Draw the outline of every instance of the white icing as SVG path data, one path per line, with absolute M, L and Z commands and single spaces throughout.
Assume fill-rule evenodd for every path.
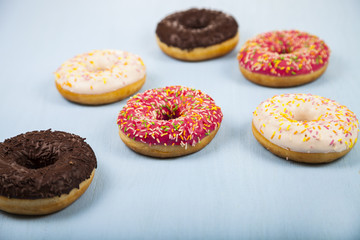
M 134 54 L 125 51 L 115 50 L 95 50 L 90 52 L 78 55 L 65 62 L 59 67 L 55 73 L 56 82 L 61 85 L 62 88 L 80 94 L 99 94 L 111 92 L 117 90 L 135 82 L 143 78 L 146 73 L 146 69 L 140 57 Z
M 309 94 L 286 94 L 275 96 L 261 103 L 257 108 L 253 115 L 253 123 L 255 128 L 269 141 L 283 148 L 296 152 L 317 153 L 340 152 L 353 147 L 357 140 L 359 128 L 359 123 L 354 113 L 349 110 L 346 106 L 341 105 L 335 101 L 318 96 Z

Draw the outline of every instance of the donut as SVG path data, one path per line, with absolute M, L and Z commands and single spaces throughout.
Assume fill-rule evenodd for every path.
M 325 71 L 328 65 L 330 53 L 328 46 L 316 36 L 295 30 L 287 31 L 275 31 L 263 33 L 247 41 L 242 47 L 237 56 L 241 73 L 249 80 L 257 84 L 270 87 L 288 87 L 300 85 L 313 81 L 321 76 Z
M 359 129 L 359 123 L 354 113 L 349 110 L 346 106 L 341 105 L 333 100 L 315 95 L 307 94 L 284 94 L 282 95 L 277 95 L 261 103 L 253 113 L 252 130 L 255 137 L 264 147 L 274 154 L 284 158 L 299 162 L 312 163 L 324 163 L 333 161 L 347 154 L 354 146 L 357 140 Z
M 176 157 L 186 155 L 200 150 L 206 146 L 215 136 L 220 126 L 223 116 L 221 108 L 217 106 L 212 98 L 199 90 L 181 86 L 170 86 L 162 88 L 151 89 L 136 95 L 131 98 L 120 112 L 117 119 L 120 137 L 129 148 L 141 154 L 153 157 L 164 158 Z
M 121 100 L 131 95 L 139 90 L 144 84 L 146 76 L 146 71 L 144 63 L 140 57 L 129 52 L 117 50 L 95 50 L 90 52 L 77 55 L 64 63 L 55 71 L 55 80 L 56 86 L 61 95 L 68 100 L 78 103 L 88 105 L 97 105 L 110 103 Z
M 24 133 L 8 139 L 0 143 L 0 210 L 10 213 L 26 215 L 40 215 L 52 213 L 60 210 L 68 206 L 82 195 L 86 190 L 90 184 L 94 176 L 97 165 L 95 154 L 89 145 L 80 137 L 76 135 L 60 131 L 44 130 L 46 131 L 35 131 Z
M 193 8 L 188 10 L 174 13 L 166 17 L 158 23 L 156 30 L 156 40 L 161 50 L 166 54 L 174 58 L 187 61 L 198 61 L 215 58 L 219 57 L 226 54 L 235 48 L 239 40 L 238 25 L 235 19 L 231 16 L 219 11 L 204 9 L 197 9 Z

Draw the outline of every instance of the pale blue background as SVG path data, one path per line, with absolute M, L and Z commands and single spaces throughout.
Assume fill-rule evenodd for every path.
M 27 131 L 50 128 L 75 133 L 87 139 L 97 155 L 98 167 L 93 183 L 85 194 L 71 206 L 55 214 L 39 217 L 20 217 L 0 212 L 0 239 L 239 239 L 360 239 L 360 153 L 359 144 L 345 157 L 333 163 L 314 166 L 290 162 L 274 156 L 259 145 L 251 133 L 252 112 L 260 102 L 276 94 L 287 93 L 313 93 L 336 100 L 360 115 L 359 93 L 360 87 L 359 71 L 360 43 L 360 1 L 242 1 L 236 0 L 206 1 L 176 1 L 162 0 L 140 1 L 0 1 L 0 141 Z M 77 105 L 64 100 L 55 88 L 53 73 L 61 63 L 79 53 L 105 48 L 126 50 L 141 55 L 147 67 L 148 80 L 141 90 L 169 85 L 183 85 L 200 89 L 213 97 L 224 113 L 223 123 L 216 137 L 205 149 L 192 155 L 172 160 L 158 160 L 139 155 L 129 150 L 120 140 L 116 123 L 117 115 L 127 100 L 105 106 L 93 107 Z M 249 83 L 239 72 L 236 54 L 244 42 L 258 33 L 279 29 L 297 29 L 310 32 L 325 40 L 332 50 L 329 67 L 323 76 L 315 82 L 295 88 L 281 89 L 266 88 Z M 186 9 L 193 6 L 217 9 L 233 14 L 240 26 L 240 41 L 235 51 L 219 59 L 195 63 L 182 62 L 169 58 L 160 51 L 155 41 L 155 26 L 162 18 L 175 11 Z

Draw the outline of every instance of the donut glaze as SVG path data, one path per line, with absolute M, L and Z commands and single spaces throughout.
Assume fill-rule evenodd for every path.
M 85 180 L 89 179 L 97 165 L 95 154 L 89 145 L 80 137 L 76 135 L 59 131 L 35 131 L 22 134 L 6 140 L 0 144 L 0 196 L 12 199 L 38 199 L 51 198 L 65 194 L 69 194 L 72 189 L 77 188 Z
M 284 94 L 282 95 L 277 95 L 261 103 L 256 109 L 253 114 L 253 127 L 268 141 L 284 149 L 296 152 L 305 153 L 321 153 L 344 152 L 352 148 L 357 140 L 359 128 L 359 124 L 355 114 L 346 107 L 332 100 L 319 96 L 308 94 Z
M 201 47 L 207 47 L 218 44 L 235 37 L 238 32 L 238 25 L 235 19 L 231 16 L 218 11 L 203 9 L 197 9 L 193 8 L 188 10 L 174 13 L 168 16 L 159 22 L 156 29 L 156 34 L 160 41 L 169 46 L 175 47 L 184 50 L 190 50 Z
M 322 71 L 320 75 L 324 72 L 329 60 L 330 50 L 326 44 L 316 36 L 295 30 L 291 30 L 289 31 L 276 31 L 260 34 L 254 38 L 247 41 L 242 47 L 238 54 L 238 58 L 240 69 L 261 75 L 277 77 L 290 77 L 289 81 L 291 81 L 291 77 L 304 76 L 318 71 Z
M 213 99 L 199 90 L 192 89 L 180 86 L 172 86 L 168 87 L 148 90 L 143 93 L 133 96 L 119 113 L 117 121 L 120 131 L 129 138 L 139 142 L 141 142 L 150 146 L 154 145 L 173 146 L 178 145 L 185 148 L 197 145 L 204 138 L 219 128 L 223 117 L 220 107 L 216 106 Z

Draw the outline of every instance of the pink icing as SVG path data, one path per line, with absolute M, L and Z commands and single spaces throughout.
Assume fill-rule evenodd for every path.
M 184 146 L 189 145 L 193 146 L 219 127 L 223 117 L 220 107 L 216 106 L 213 99 L 199 90 L 192 89 L 180 86 L 172 86 L 164 88 L 151 89 L 136 95 L 131 98 L 120 112 L 117 121 L 120 130 L 128 137 L 141 142 L 151 145 L 179 145 Z
M 295 30 L 291 30 L 289 31 L 276 31 L 260 34 L 254 38 L 247 41 L 242 47 L 238 54 L 238 58 L 240 66 L 252 72 L 269 75 L 278 76 L 293 76 L 307 74 L 317 70 L 324 66 L 329 61 L 330 51 L 326 44 L 316 36 Z

